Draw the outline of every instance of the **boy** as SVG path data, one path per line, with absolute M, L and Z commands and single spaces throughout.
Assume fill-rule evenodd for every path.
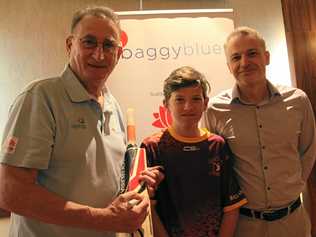
M 239 213 L 239 207 L 247 202 L 235 179 L 229 150 L 223 138 L 198 127 L 199 121 L 208 104 L 208 99 L 207 95 L 210 87 L 204 76 L 193 68 L 185 66 L 174 70 L 164 82 L 164 104 L 172 118 L 171 126 L 167 129 L 144 140 L 142 145 L 146 150 L 149 166 L 161 165 L 165 173 L 165 178 L 158 187 L 155 197 L 155 205 L 156 217 L 154 221 L 156 236 L 185 237 L 232 237 L 234 232 Z

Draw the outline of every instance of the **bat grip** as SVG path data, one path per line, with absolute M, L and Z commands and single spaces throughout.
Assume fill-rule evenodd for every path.
M 127 140 L 128 144 L 136 144 L 136 136 L 135 125 L 127 125 Z

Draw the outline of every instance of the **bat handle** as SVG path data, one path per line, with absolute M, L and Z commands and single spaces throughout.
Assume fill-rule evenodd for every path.
M 136 136 L 135 125 L 127 125 L 127 140 L 128 144 L 136 144 Z
M 134 113 L 134 109 L 132 108 L 128 108 L 127 111 L 127 138 L 128 144 L 136 144 L 136 131 L 135 126 Z

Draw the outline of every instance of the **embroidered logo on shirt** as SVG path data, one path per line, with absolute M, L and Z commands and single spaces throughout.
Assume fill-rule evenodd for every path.
M 72 125 L 72 128 L 80 128 L 84 129 L 87 128 L 86 122 L 84 118 L 82 117 L 78 118 Z
M 13 154 L 15 152 L 18 141 L 18 138 L 17 138 L 13 136 L 12 137 L 8 137 L 5 143 L 4 144 L 4 153 L 9 154 Z

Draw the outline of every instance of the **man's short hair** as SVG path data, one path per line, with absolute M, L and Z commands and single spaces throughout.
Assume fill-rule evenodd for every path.
M 78 24 L 84 17 L 89 15 L 103 18 L 107 18 L 113 21 L 116 25 L 120 32 L 121 30 L 120 23 L 118 15 L 110 8 L 101 6 L 95 6 L 91 7 L 88 7 L 84 9 L 78 10 L 78 11 L 74 13 L 72 20 L 71 27 L 71 33 L 75 32 L 74 31 L 74 30 Z
M 169 100 L 171 96 L 171 93 L 182 88 L 183 88 L 200 85 L 202 89 L 204 99 L 205 98 L 206 98 L 210 90 L 210 85 L 203 74 L 193 68 L 189 66 L 183 66 L 173 71 L 169 76 L 164 82 L 163 92 L 165 101 Z
M 259 40 L 259 41 L 265 51 L 266 49 L 266 44 L 264 39 L 259 32 L 254 29 L 251 28 L 246 26 L 242 26 L 237 28 L 232 32 L 230 33 L 226 39 L 226 41 L 224 45 L 225 52 L 226 54 L 227 46 L 228 44 L 231 39 L 232 38 L 236 36 L 252 36 Z

